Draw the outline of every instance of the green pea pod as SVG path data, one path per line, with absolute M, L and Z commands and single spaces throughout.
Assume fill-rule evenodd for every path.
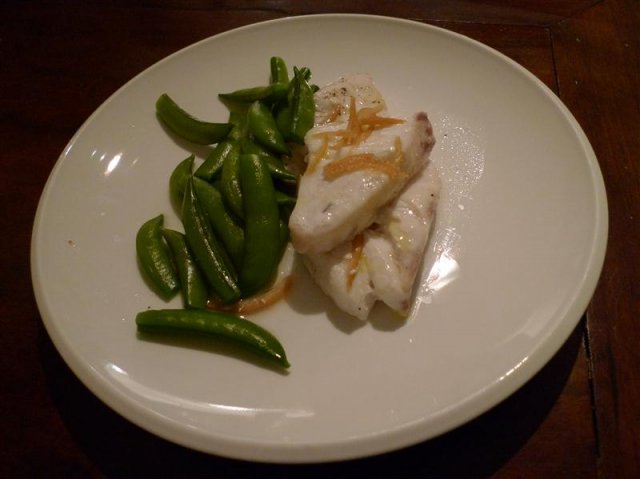
M 284 60 L 281 57 L 275 56 L 270 58 L 270 69 L 271 73 L 270 78 L 270 82 L 273 84 L 281 84 L 288 85 L 289 81 L 289 78 L 287 66 Z
M 197 198 L 215 234 L 224 246 L 236 268 L 240 267 L 242 260 L 244 244 L 244 231 L 234 220 L 225 207 L 221 194 L 214 186 L 207 182 L 198 178 L 194 178 L 193 184 Z
M 291 129 L 292 111 L 291 107 L 287 104 L 278 110 L 276 114 L 276 124 L 281 134 L 286 141 L 292 141 Z
M 170 197 L 172 203 L 175 209 L 181 214 L 183 199 L 187 181 L 191 177 L 195 156 L 191 154 L 189 157 L 179 163 L 173 171 L 170 177 L 169 183 Z
M 263 157 L 261 156 L 263 160 L 266 164 L 268 168 L 270 173 L 274 179 L 278 179 L 284 182 L 294 184 L 298 181 L 296 175 L 288 171 L 281 160 L 272 156 L 267 156 Z
M 293 100 L 291 104 L 291 124 L 290 129 L 291 139 L 300 144 L 304 144 L 304 138 L 306 134 L 314 125 L 315 111 L 314 93 L 302 71 L 294 68 L 295 77 L 294 82 Z
M 180 282 L 183 301 L 187 308 L 195 308 L 202 309 L 206 308 L 208 300 L 208 292 L 205 280 L 197 266 L 190 250 L 187 244 L 185 236 L 180 232 L 168 229 L 163 229 L 162 234 L 168 245 L 174 258 Z
M 276 190 L 275 193 L 276 203 L 280 206 L 294 206 L 297 200 L 296 198 L 283 192 L 279 190 Z
M 229 116 L 229 122 L 232 126 L 232 128 L 228 135 L 229 140 L 239 141 L 246 137 L 247 133 L 247 118 L 246 111 L 242 112 L 238 111 L 230 111 Z
M 182 220 L 188 244 L 198 265 L 216 296 L 225 304 L 233 303 L 240 298 L 240 290 L 237 283 L 235 270 L 225 251 L 218 242 L 212 230 L 200 205 L 193 186 L 193 180 L 190 180 L 187 185 L 183 207 Z
M 267 104 L 271 104 L 279 101 L 286 96 L 288 88 L 288 83 L 272 83 L 268 85 L 237 90 L 229 93 L 223 93 L 218 95 L 221 100 L 246 103 L 251 103 L 256 101 L 260 101 Z
M 284 369 L 290 367 L 284 348 L 275 336 L 264 328 L 246 319 L 235 316 L 228 313 L 204 310 L 183 310 L 163 309 L 161 310 L 148 310 L 138 313 L 136 317 L 136 324 L 139 332 L 144 333 L 173 335 L 180 333 L 205 334 L 218 339 L 225 340 L 247 351 L 273 362 Z
M 249 140 L 245 140 L 242 144 L 242 152 L 248 154 L 256 154 L 261 157 L 268 167 L 272 177 L 291 183 L 295 183 L 297 179 L 295 175 L 286 169 L 282 161 L 264 148 Z
M 160 215 L 145 222 L 139 229 L 136 236 L 136 253 L 143 271 L 146 277 L 159 295 L 165 299 L 169 299 L 175 295 L 180 288 L 179 278 L 174 266 L 170 250 L 163 241 L 162 235 L 163 215 Z
M 239 173 L 239 168 L 240 150 L 234 151 L 234 153 L 227 156 L 222 166 L 220 189 L 225 203 L 229 208 L 237 217 L 242 219 L 244 215 L 243 206 L 243 196 L 240 184 Z
M 218 143 L 205 160 L 196 170 L 194 174 L 197 177 L 210 182 L 215 177 L 220 174 L 225 160 L 230 155 L 237 154 L 240 152 L 236 151 L 239 147 L 236 141 L 229 140 L 225 140 Z
M 244 257 L 239 276 L 242 291 L 244 296 L 248 296 L 257 292 L 266 286 L 273 277 L 280 259 L 280 239 L 279 212 L 275 197 L 274 185 L 267 167 L 258 155 L 244 154 L 240 158 L 240 178 L 243 192 L 245 228 Z
M 230 123 L 216 123 L 206 122 L 198 119 L 189 114 L 178 105 L 166 94 L 162 94 L 156 102 L 156 110 L 159 117 L 167 127 L 180 137 L 193 143 L 206 145 L 210 144 L 214 144 L 224 139 L 231 129 Z
M 288 154 L 288 149 L 284 139 L 278 128 L 275 120 L 269 108 L 263 102 L 257 101 L 251 104 L 247 113 L 248 130 L 258 142 L 273 152 L 281 154 Z

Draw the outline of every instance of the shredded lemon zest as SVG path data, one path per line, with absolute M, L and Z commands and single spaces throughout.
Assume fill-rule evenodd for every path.
M 323 143 L 321 147 L 314 155 L 310 156 L 306 172 L 313 173 L 316 169 L 321 160 L 325 157 L 328 152 L 329 146 L 329 140 L 328 136 L 323 138 Z
M 291 288 L 293 281 L 291 276 L 287 276 L 279 281 L 271 288 L 263 293 L 246 299 L 242 299 L 231 305 L 223 305 L 211 300 L 207 306 L 210 310 L 230 312 L 242 315 L 249 314 L 265 309 L 279 301 L 285 297 Z
M 382 117 L 378 115 L 385 106 L 381 103 L 372 107 L 367 107 L 357 110 L 355 98 L 351 96 L 349 103 L 349 116 L 345 130 L 323 131 L 313 134 L 317 138 L 321 138 L 323 142 L 321 148 L 309 158 L 308 165 L 305 173 L 313 173 L 322 160 L 326 157 L 330 149 L 338 150 L 344 146 L 355 146 L 365 141 L 373 131 L 404 123 L 404 119 L 388 117 Z M 325 167 L 325 176 L 329 178 L 338 176 L 361 169 L 371 169 L 381 171 L 394 178 L 399 176 L 403 173 L 393 164 L 389 165 L 388 162 L 376 160 L 374 156 L 369 154 L 350 155 L 336 161 Z M 336 108 L 332 113 L 328 122 L 334 121 L 341 114 L 341 108 Z M 398 145 L 399 137 L 396 141 L 396 150 L 401 153 L 401 149 Z M 399 164 L 402 157 L 394 159 L 394 163 Z M 333 145 L 331 143 L 333 139 L 338 139 Z
M 391 162 L 377 159 L 375 155 L 368 153 L 361 154 L 349 155 L 334 161 L 324 167 L 323 173 L 325 178 L 330 181 L 349 173 L 362 170 L 373 170 L 381 172 L 392 178 L 397 178 L 402 177 L 403 173 L 394 162 Z
M 335 145 L 337 149 L 342 146 L 351 146 L 356 145 L 366 140 L 373 131 L 404 123 L 404 119 L 377 116 L 383 108 L 382 103 L 373 107 L 367 107 L 357 111 L 355 97 L 350 97 L 349 108 L 349 117 L 345 129 L 327 132 L 318 132 L 315 136 L 328 138 L 335 137 L 340 138 L 340 141 Z
M 382 159 L 377 157 L 371 153 L 367 153 L 348 155 L 339 159 L 335 160 L 324 167 L 323 172 L 325 178 L 330 181 L 347 174 L 362 170 L 372 170 L 381 172 L 393 179 L 397 179 L 403 177 L 405 173 L 400 166 L 403 161 L 403 156 L 401 139 L 397 136 L 394 142 L 395 150 L 395 156 L 389 160 Z

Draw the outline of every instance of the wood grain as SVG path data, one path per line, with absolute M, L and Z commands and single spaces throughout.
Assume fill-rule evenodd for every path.
M 639 45 L 640 3 L 632 0 L 600 1 L 393 1 L 365 2 L 356 0 L 294 1 L 117 0 L 100 2 L 54 0 L 39 2 L 4 1 L 0 6 L 0 212 L 6 232 L 0 245 L 0 311 L 4 330 L 0 337 L 0 425 L 0 477 L 337 477 L 367 477 L 632 478 L 640 474 L 640 370 L 638 314 L 640 310 L 639 262 L 640 220 L 640 49 Z M 601 281 L 584 320 L 545 368 L 514 395 L 474 421 L 443 436 L 403 450 L 371 458 L 325 465 L 283 466 L 249 463 L 200 454 L 163 441 L 126 421 L 102 404 L 77 380 L 59 356 L 44 329 L 33 298 L 29 265 L 31 228 L 40 193 L 59 154 L 87 117 L 122 84 L 160 59 L 196 41 L 242 25 L 292 15 L 332 12 L 369 13 L 413 19 L 459 32 L 491 46 L 523 65 L 559 95 L 584 128 L 598 157 L 607 187 L 610 215 L 609 245 Z
M 603 274 L 588 314 L 588 323 L 597 429 L 600 447 L 600 468 L 602 477 L 634 477 L 640 470 L 640 376 L 638 368 L 640 361 L 638 314 L 640 310 L 640 284 L 638 280 L 640 257 L 637 252 L 640 244 L 640 169 L 638 161 L 640 157 L 640 71 L 638 29 L 640 25 L 640 5 L 636 2 L 604 2 L 554 27 L 553 32 L 560 93 L 587 133 L 601 165 L 608 193 L 610 221 L 609 246 Z

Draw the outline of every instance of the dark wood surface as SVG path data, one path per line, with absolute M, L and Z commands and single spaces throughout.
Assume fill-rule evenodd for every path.
M 640 253 L 640 4 L 637 0 L 463 1 L 360 1 L 356 0 L 186 1 L 5 1 L 0 4 L 0 215 L 3 227 L 0 261 L 0 477 L 334 477 L 435 477 L 564 478 L 640 478 Z M 292 15 L 327 12 L 358 12 L 403 17 L 451 29 L 481 41 L 521 63 L 559 95 L 583 127 L 597 155 L 607 187 L 610 217 L 609 241 L 603 274 L 588 311 L 570 338 L 546 367 L 519 391 L 483 416 L 441 437 L 396 452 L 365 459 L 332 464 L 293 466 L 247 463 L 202 454 L 168 443 L 125 421 L 100 402 L 71 374 L 45 332 L 33 297 L 29 267 L 29 245 L 34 214 L 44 183 L 66 143 L 90 113 L 127 80 L 167 55 L 198 40 L 245 24 Z

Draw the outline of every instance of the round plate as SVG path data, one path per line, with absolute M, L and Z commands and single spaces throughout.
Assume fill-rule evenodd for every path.
M 597 161 L 581 128 L 556 96 L 527 71 L 493 50 L 460 35 L 415 22 L 361 15 L 323 15 L 291 18 L 252 25 L 209 38 L 168 57 L 127 83 L 90 117 L 66 147 L 47 182 L 36 216 L 32 245 L 32 272 L 37 302 L 50 337 L 73 371 L 101 400 L 134 423 L 166 439 L 202 451 L 242 459 L 281 462 L 331 461 L 380 453 L 426 440 L 468 421 L 510 395 L 545 364 L 573 331 L 595 288 L 603 261 L 607 229 L 606 195 Z M 345 317 L 317 289 L 294 257 L 295 286 L 287 300 L 252 317 L 280 338 L 293 365 L 288 373 L 275 371 L 225 349 L 203 345 L 151 342 L 137 338 L 134 317 L 140 310 L 180 305 L 179 298 L 167 304 L 150 292 L 137 267 L 133 240 L 141 222 L 163 212 L 168 227 L 181 228 L 168 198 L 168 178 L 175 165 L 192 151 L 191 146 L 174 140 L 160 125 L 153 110 L 156 98 L 165 91 L 197 117 L 226 122 L 227 113 L 216 94 L 268 82 L 270 55 L 282 56 L 290 66 L 309 66 L 315 83 L 323 85 L 346 73 L 371 73 L 394 116 L 427 110 L 438 138 L 432 158 L 442 177 L 442 197 L 410 318 L 402 322 L 380 307 L 365 324 Z

